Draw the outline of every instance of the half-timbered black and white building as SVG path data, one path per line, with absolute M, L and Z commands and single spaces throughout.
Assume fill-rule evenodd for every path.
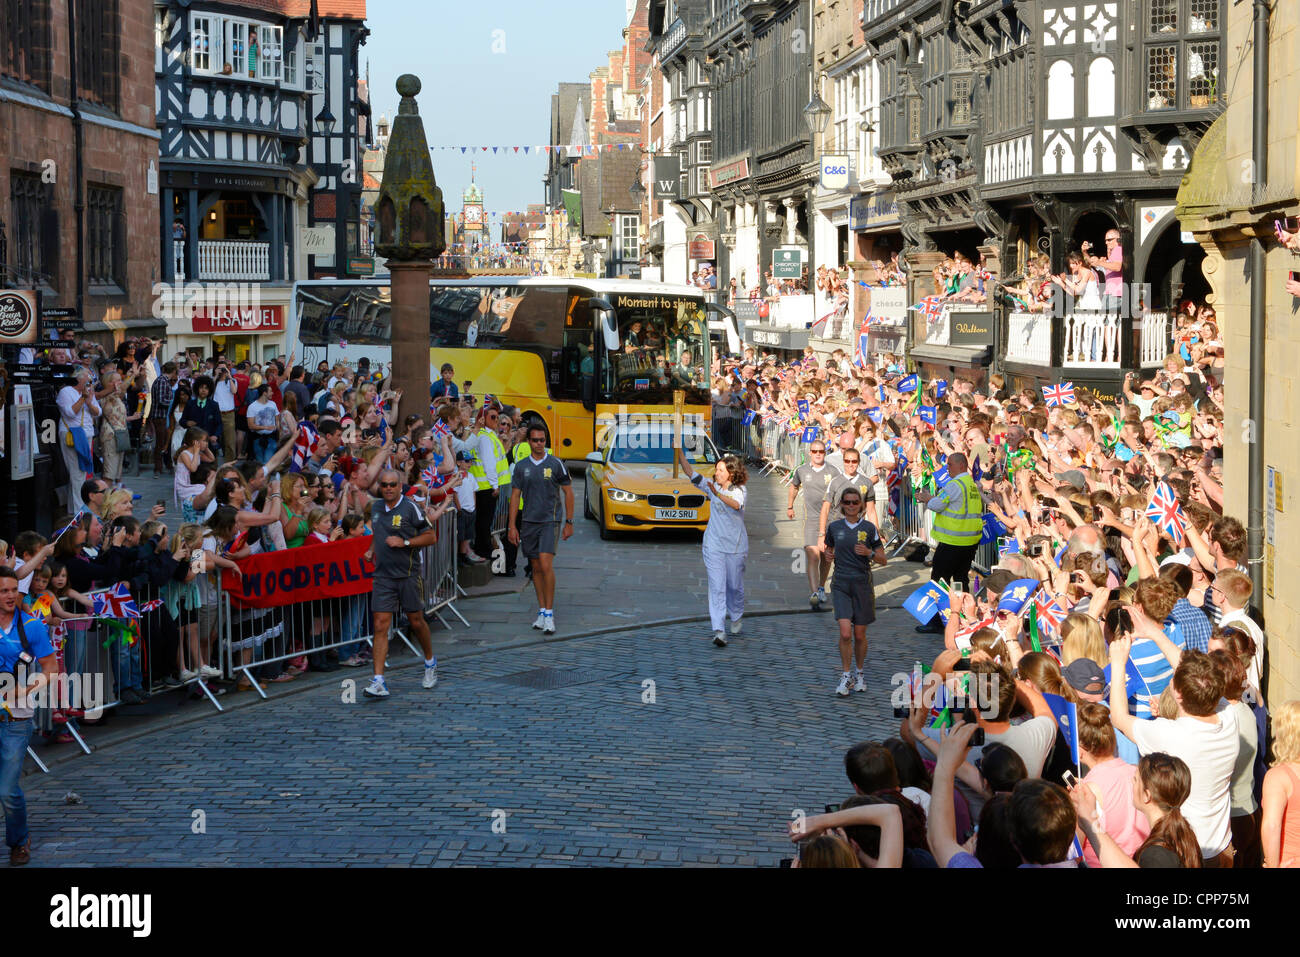
M 984 255 L 990 272 L 1009 281 L 1024 276 L 1032 258 L 1046 254 L 1054 274 L 1065 271 L 1067 256 L 1088 241 L 1094 254 L 1103 249 L 1105 232 L 1118 229 L 1124 253 L 1124 304 L 1120 310 L 1099 312 L 1065 301 L 1049 314 L 1028 315 L 1000 296 L 988 314 L 960 324 L 988 332 L 978 343 L 953 332 L 957 319 L 914 323 L 914 358 L 939 370 L 969 368 L 991 350 L 994 364 L 1021 386 L 1067 378 L 1104 395 L 1114 395 L 1125 370 L 1158 364 L 1170 345 L 1166 311 L 1181 298 L 1205 293 L 1199 266 L 1204 254 L 1183 235 L 1174 216 L 1175 194 L 1200 137 L 1220 111 L 1224 0 L 866 0 L 863 19 L 867 41 L 879 54 L 882 72 L 880 156 L 894 178 L 916 299 L 933 292 L 931 270 L 947 254 Z
M 367 37 L 364 0 L 249 0 L 233 3 L 172 0 L 155 5 L 156 122 L 161 134 L 162 275 L 169 282 L 258 284 L 262 317 L 216 342 L 233 356 L 274 354 L 282 350 L 290 283 L 296 279 L 348 275 L 349 260 L 361 255 L 360 198 L 363 186 L 362 137 L 367 136 L 369 107 L 360 94 L 359 49 Z M 192 317 L 173 314 L 168 332 L 187 340 L 176 345 L 205 345 L 209 336 L 220 336 L 221 317 Z
M 713 119 L 712 164 L 708 171 L 709 188 L 717 203 L 723 249 L 719 249 L 719 288 L 725 288 L 734 275 L 745 288 L 761 285 L 776 248 L 801 247 L 805 264 L 810 261 L 812 195 L 817 169 L 803 110 L 810 98 L 813 54 L 809 0 L 752 2 L 711 0 L 703 43 L 712 87 Z

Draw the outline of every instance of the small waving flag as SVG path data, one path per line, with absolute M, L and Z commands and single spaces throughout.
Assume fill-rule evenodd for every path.
M 1049 601 L 1045 600 L 1045 594 L 1040 592 L 1033 600 L 1039 626 L 1048 634 L 1058 634 L 1061 626 L 1068 613 L 1067 609 L 1061 608 L 1059 597 L 1054 597 Z
M 797 403 L 797 407 L 800 413 L 800 415 L 806 417 L 809 412 L 809 402 L 805 399 L 800 399 Z
M 883 419 L 883 414 L 879 406 L 868 409 L 866 413 L 869 419 L 876 424 L 882 423 Z
M 300 472 L 307 462 L 316 453 L 320 440 L 319 434 L 313 425 L 308 422 L 301 422 L 291 455 L 290 472 Z
M 1008 584 L 998 599 L 998 611 L 1007 611 L 1019 615 L 1029 603 L 1030 598 L 1040 585 L 1036 579 L 1019 579 Z
M 936 399 L 942 399 L 946 396 L 948 389 L 948 384 L 946 380 L 939 379 L 934 381 L 935 389 L 935 395 Z
M 944 302 L 942 296 L 930 296 L 924 298 L 917 304 L 910 307 L 913 310 L 919 310 L 929 319 L 936 318 L 942 314 L 944 310 Z
M 811 426 L 803 429 L 801 437 L 801 442 L 806 443 L 810 443 L 818 440 L 820 433 L 819 427 Z
M 46 592 L 34 600 L 29 607 L 30 613 L 37 616 L 43 617 L 51 615 L 54 597 L 52 592 Z
M 932 427 L 936 426 L 937 418 L 937 408 L 933 406 L 928 406 L 922 405 L 917 408 L 917 414 L 921 419 Z
M 1044 386 L 1042 390 L 1047 407 L 1064 406 L 1075 402 L 1074 388 L 1072 382 L 1062 382 L 1054 386 Z
M 852 364 L 860 368 L 866 368 L 868 364 L 869 350 L 869 338 L 867 330 L 872 318 L 869 309 L 855 340 Z
M 885 402 L 887 398 L 886 393 L 886 389 L 883 384 L 878 386 L 878 399 L 881 403 Z
M 980 543 L 981 545 L 996 541 L 1000 538 L 1006 536 L 1008 531 L 1004 524 L 991 512 L 985 512 L 983 516 L 983 529 Z
M 1184 544 L 1183 524 L 1186 518 L 1175 494 L 1168 484 L 1162 481 L 1157 484 L 1145 513 L 1174 543 L 1176 548 L 1182 548 Z
M 756 415 L 755 410 L 746 410 L 742 417 L 742 424 L 746 425 L 750 425 L 754 422 Z
M 110 588 L 91 593 L 92 607 L 92 616 L 122 619 L 132 619 L 139 618 L 139 611 L 129 592 L 128 586 L 123 582 L 118 582 Z
M 140 606 L 140 614 L 147 614 L 162 608 L 164 603 L 162 599 L 153 599 Z
M 905 599 L 903 607 L 923 625 L 928 624 L 934 617 L 936 613 L 942 613 L 946 623 L 949 606 L 949 596 L 942 586 L 931 580 Z
M 917 390 L 919 383 L 919 378 L 917 374 L 913 373 L 900 380 L 898 384 L 897 389 L 900 394 L 912 392 Z

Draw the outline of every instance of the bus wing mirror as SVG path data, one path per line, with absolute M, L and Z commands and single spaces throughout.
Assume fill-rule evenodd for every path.
M 600 327 L 606 351 L 618 351 L 621 346 L 617 324 L 615 311 L 607 299 L 600 297 L 592 297 L 591 302 L 592 308 L 598 311 Z

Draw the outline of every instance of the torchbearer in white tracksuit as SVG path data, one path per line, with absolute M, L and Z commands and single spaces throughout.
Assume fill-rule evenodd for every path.
M 731 635 L 740 635 L 744 595 L 743 580 L 748 544 L 744 518 L 747 472 L 743 461 L 735 455 L 724 455 L 715 465 L 712 481 L 697 473 L 678 447 L 675 457 L 690 481 L 705 492 L 710 502 L 710 516 L 703 538 L 703 554 L 708 580 L 710 614 L 714 645 L 725 647 L 727 642 L 724 626 L 729 616 Z

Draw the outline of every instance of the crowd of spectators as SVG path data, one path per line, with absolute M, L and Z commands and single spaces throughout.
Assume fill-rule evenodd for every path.
M 498 540 L 494 520 L 499 504 L 509 500 L 508 463 L 527 453 L 522 416 L 488 396 L 464 396 L 445 388 L 433 402 L 414 404 L 389 383 L 390 366 L 322 362 L 310 370 L 287 356 L 259 362 L 159 351 L 160 342 L 127 341 L 110 356 L 87 344 L 54 345 L 31 359 L 68 367 L 58 398 L 64 435 L 79 434 L 62 446 L 70 477 L 52 538 L 27 529 L 0 547 L 0 563 L 16 569 L 24 608 L 48 621 L 61 669 L 77 674 L 105 673 L 110 694 L 128 706 L 165 691 L 229 676 L 217 630 L 217 573 L 239 576 L 238 560 L 251 555 L 369 534 L 380 471 L 394 468 L 404 477 L 403 493 L 421 503 L 432 521 L 454 504 L 460 526 L 460 562 L 480 565 L 499 543 L 508 558 L 502 574 L 515 574 L 513 548 Z M 258 682 L 286 682 L 305 672 L 366 665 L 369 655 L 362 641 L 368 595 L 311 614 L 298 610 L 240 614 L 230 633 L 239 637 L 236 664 L 279 658 L 252 670 Z M 122 481 L 121 452 L 128 448 L 145 457 L 155 474 L 172 475 L 173 501 L 145 502 Z M 141 615 L 118 640 L 108 637 L 91 612 L 96 591 L 124 587 Z M 42 726 L 51 740 L 71 741 L 69 726 L 91 721 L 80 706 L 46 714 Z M 234 690 L 251 690 L 253 682 L 241 676 Z M 168 528 L 168 511 L 180 511 L 180 522 Z
M 841 469 L 845 450 L 856 449 L 875 491 L 881 524 L 925 538 L 925 531 L 901 526 L 919 494 L 940 487 L 951 456 L 968 460 L 999 550 L 989 574 L 948 592 L 947 621 L 935 629 L 934 650 L 906 686 L 936 691 L 911 695 L 896 738 L 853 746 L 845 761 L 852 797 L 792 826 L 801 866 L 933 866 L 1300 867 L 1300 701 L 1271 706 L 1266 696 L 1267 646 L 1246 562 L 1247 539 L 1241 520 L 1224 512 L 1222 347 L 1211 311 L 1193 303 L 1182 308 L 1168 359 L 1152 374 L 1129 374 L 1121 402 L 1107 405 L 1082 388 L 1049 404 L 1042 391 L 1012 389 L 997 373 L 981 383 L 905 377 L 895 357 L 806 356 L 789 363 L 753 353 L 715 364 L 714 405 L 723 425 L 719 443 L 761 451 L 763 433 L 771 428 L 814 438 L 834 450 L 826 462 Z M 1076 708 L 1079 756 L 1076 762 L 1048 698 Z M 1177 518 L 1148 517 L 1156 491 L 1168 489 L 1177 501 Z M 956 258 L 947 288 L 956 295 L 977 266 Z M 1034 601 L 1007 597 L 1009 584 L 1032 579 Z

